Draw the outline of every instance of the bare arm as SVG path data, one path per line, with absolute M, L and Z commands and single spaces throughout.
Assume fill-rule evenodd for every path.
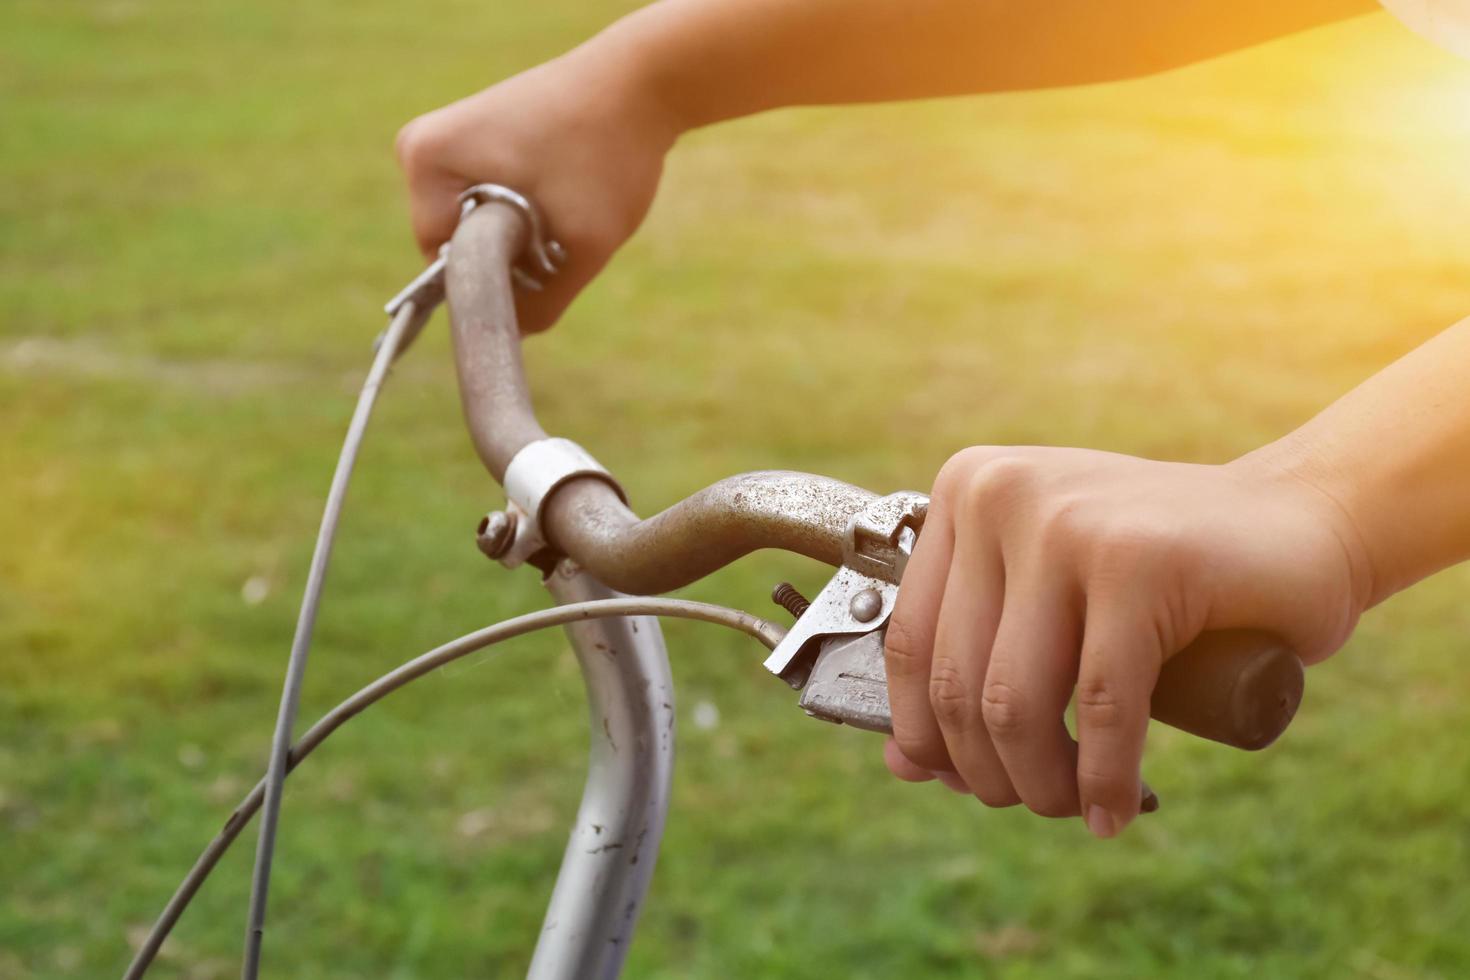
M 786 106 L 887 101 L 1073 85 L 1132 78 L 1170 69 L 1376 9 L 1373 0 L 1050 0 L 663 0 L 620 21 L 592 43 L 629 51 L 657 97 L 669 103 L 685 128 Z
M 1469 320 L 1387 368 L 1287 438 L 1219 467 L 1163 462 L 1078 449 L 973 446 L 952 458 L 935 482 L 930 513 L 888 630 L 887 664 L 896 736 L 886 758 L 902 778 L 940 776 L 995 806 L 1024 804 L 1052 816 L 1083 815 L 1098 836 L 1111 837 L 1136 816 L 1149 697 L 1163 661 L 1208 629 L 1249 628 L 1277 632 L 1313 663 L 1342 646 L 1365 608 L 1437 569 L 1470 556 L 1470 504 L 1461 484 L 1470 474 Z M 689 128 L 781 106 L 888 100 L 1090 83 L 1150 74 L 1373 9 L 1366 0 L 666 0 L 631 15 L 565 56 L 412 122 L 399 137 L 420 245 L 431 250 L 452 232 L 459 189 L 487 179 L 517 186 L 540 203 L 573 259 L 548 293 L 518 299 L 523 327 L 547 328 L 638 225 L 651 202 L 667 150 Z M 1075 696 L 1076 738 L 1065 726 L 1064 711 Z
M 897 100 L 1090 83 L 1147 75 L 1371 10 L 1372 0 L 704 0 L 662 0 L 631 14 L 564 56 L 412 121 L 400 134 L 397 148 L 409 182 L 414 232 L 426 255 L 451 235 L 457 217 L 456 194 L 471 183 L 494 181 L 514 186 L 538 201 L 572 260 L 544 293 L 518 297 L 521 324 L 530 331 L 548 328 L 640 224 L 654 196 L 665 155 L 682 132 L 710 123 L 784 106 Z
M 1470 558 L 1470 383 L 1470 319 L 1443 332 L 1379 373 L 1284 439 L 1245 458 L 1270 462 L 1327 493 L 1351 520 L 1363 544 L 1371 577 L 1362 600 L 1369 607 L 1440 569 Z

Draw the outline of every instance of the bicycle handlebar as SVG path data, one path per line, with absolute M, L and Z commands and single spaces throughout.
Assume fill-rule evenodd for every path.
M 630 594 L 659 594 L 687 585 L 755 550 L 777 547 L 836 566 L 842 561 L 842 536 L 850 518 L 877 496 L 841 481 L 808 474 L 772 471 L 740 475 L 718 482 L 652 518 L 640 521 L 606 481 L 582 478 L 563 484 L 549 499 L 542 517 L 547 540 L 609 586 Z M 524 247 L 526 227 L 514 211 L 499 205 L 481 205 L 465 216 L 451 244 L 446 284 L 463 409 L 477 453 L 498 482 L 513 458 L 526 445 L 548 437 L 534 416 L 524 375 L 509 269 Z
M 755 550 L 775 547 L 834 565 L 841 565 L 847 523 L 876 496 L 835 479 L 771 470 L 722 480 L 651 518 L 640 521 L 609 483 L 595 478 L 573 479 L 554 490 L 540 516 L 546 539 L 610 587 L 631 594 L 655 594 L 684 586 Z M 548 437 L 535 418 L 525 380 L 510 271 L 526 245 L 527 224 L 512 208 L 488 203 L 465 214 L 452 240 L 445 279 L 464 414 L 477 452 L 497 481 L 502 481 L 510 461 L 522 447 Z M 1209 632 L 1165 663 L 1154 692 L 1150 712 L 1156 720 L 1199 736 L 1251 751 L 1269 745 L 1289 725 L 1300 703 L 1304 683 L 1301 663 L 1293 651 L 1268 634 L 1247 631 Z

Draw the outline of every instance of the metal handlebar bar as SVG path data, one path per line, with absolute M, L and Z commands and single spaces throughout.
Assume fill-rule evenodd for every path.
M 641 594 L 659 593 L 686 585 L 755 550 L 775 547 L 834 565 L 842 564 L 843 536 L 851 518 L 876 498 L 869 492 L 829 478 L 788 472 L 760 472 L 718 482 L 652 518 L 640 521 L 606 479 L 580 477 L 556 486 L 538 516 L 548 543 L 616 590 Z M 463 217 L 450 246 L 446 285 L 464 413 L 477 451 L 494 477 L 503 482 L 510 462 L 523 447 L 548 437 L 535 418 L 524 377 L 510 272 L 527 245 L 528 223 L 513 209 L 492 204 L 475 208 Z M 1270 635 L 1249 631 L 1208 632 L 1165 664 L 1152 698 L 1152 717 L 1181 730 L 1240 748 L 1257 749 L 1269 744 L 1290 724 L 1303 694 L 1302 666 L 1292 650 Z
M 843 534 L 850 519 L 877 496 L 870 492 L 831 478 L 772 470 L 741 475 L 718 482 L 652 518 L 640 520 L 605 480 L 579 479 L 563 484 L 549 500 L 541 521 L 550 542 L 612 588 L 632 594 L 657 594 L 687 585 L 753 551 L 765 548 L 786 550 L 833 565 L 841 564 Z M 509 270 L 525 247 L 526 223 L 509 208 L 487 204 L 466 214 L 452 241 L 445 277 L 464 414 L 477 452 L 494 477 L 503 483 L 508 465 L 521 449 L 548 436 L 534 417 L 525 380 Z

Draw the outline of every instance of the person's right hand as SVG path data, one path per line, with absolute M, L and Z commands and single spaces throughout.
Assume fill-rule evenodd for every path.
M 543 214 L 549 235 L 566 247 L 568 261 L 557 275 L 545 278 L 544 292 L 516 291 L 520 328 L 527 333 L 548 329 L 642 222 L 653 199 L 665 156 L 677 136 L 677 126 L 641 86 L 630 61 L 587 46 L 408 122 L 397 136 L 396 151 L 408 183 L 413 232 L 426 257 L 432 257 L 454 231 L 459 215 L 458 195 L 471 185 L 494 181 L 529 196 Z

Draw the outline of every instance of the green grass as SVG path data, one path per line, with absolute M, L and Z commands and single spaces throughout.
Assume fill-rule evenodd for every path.
M 570 46 L 629 3 L 470 4 L 14 0 L 0 7 L 0 937 L 0 978 L 115 975 L 193 857 L 260 770 L 320 503 L 384 299 L 416 271 L 390 141 L 404 119 Z M 699 133 L 676 151 L 651 221 L 559 328 L 528 351 L 544 421 L 598 453 L 648 513 L 732 471 L 776 466 L 820 471 L 882 490 L 924 486 L 948 453 L 971 442 L 1073 444 L 1179 459 L 1223 460 L 1279 435 L 1374 369 L 1470 311 L 1470 73 L 1378 16 L 1159 79 L 1087 90 L 878 108 L 788 112 Z M 1301 718 L 1278 747 L 1251 757 L 1157 730 L 1146 769 L 1165 806 L 1117 841 L 887 778 L 872 738 L 805 720 L 749 642 L 685 623 L 667 627 L 684 721 L 699 700 L 720 708 L 716 730 L 685 724 L 670 829 L 628 971 L 636 977 L 1457 977 L 1469 974 L 1470 624 L 1464 571 L 1452 571 L 1371 612 L 1346 653 L 1313 673 Z M 267 945 L 270 976 L 333 977 L 513 976 L 525 967 L 580 787 L 584 747 L 580 681 L 562 638 L 546 633 L 420 682 L 347 728 L 290 784 Z M 386 668 L 444 639 L 544 601 L 532 574 L 505 574 L 474 551 L 469 529 L 499 498 L 462 434 L 442 324 L 397 371 L 364 454 L 328 591 L 303 709 L 310 718 Z M 237 969 L 250 847 L 228 857 L 180 926 L 157 975 L 225 978 Z M 778 577 L 818 586 L 821 569 L 766 554 L 688 591 L 758 611 Z M 240 598 L 252 575 L 271 583 L 259 606 Z

